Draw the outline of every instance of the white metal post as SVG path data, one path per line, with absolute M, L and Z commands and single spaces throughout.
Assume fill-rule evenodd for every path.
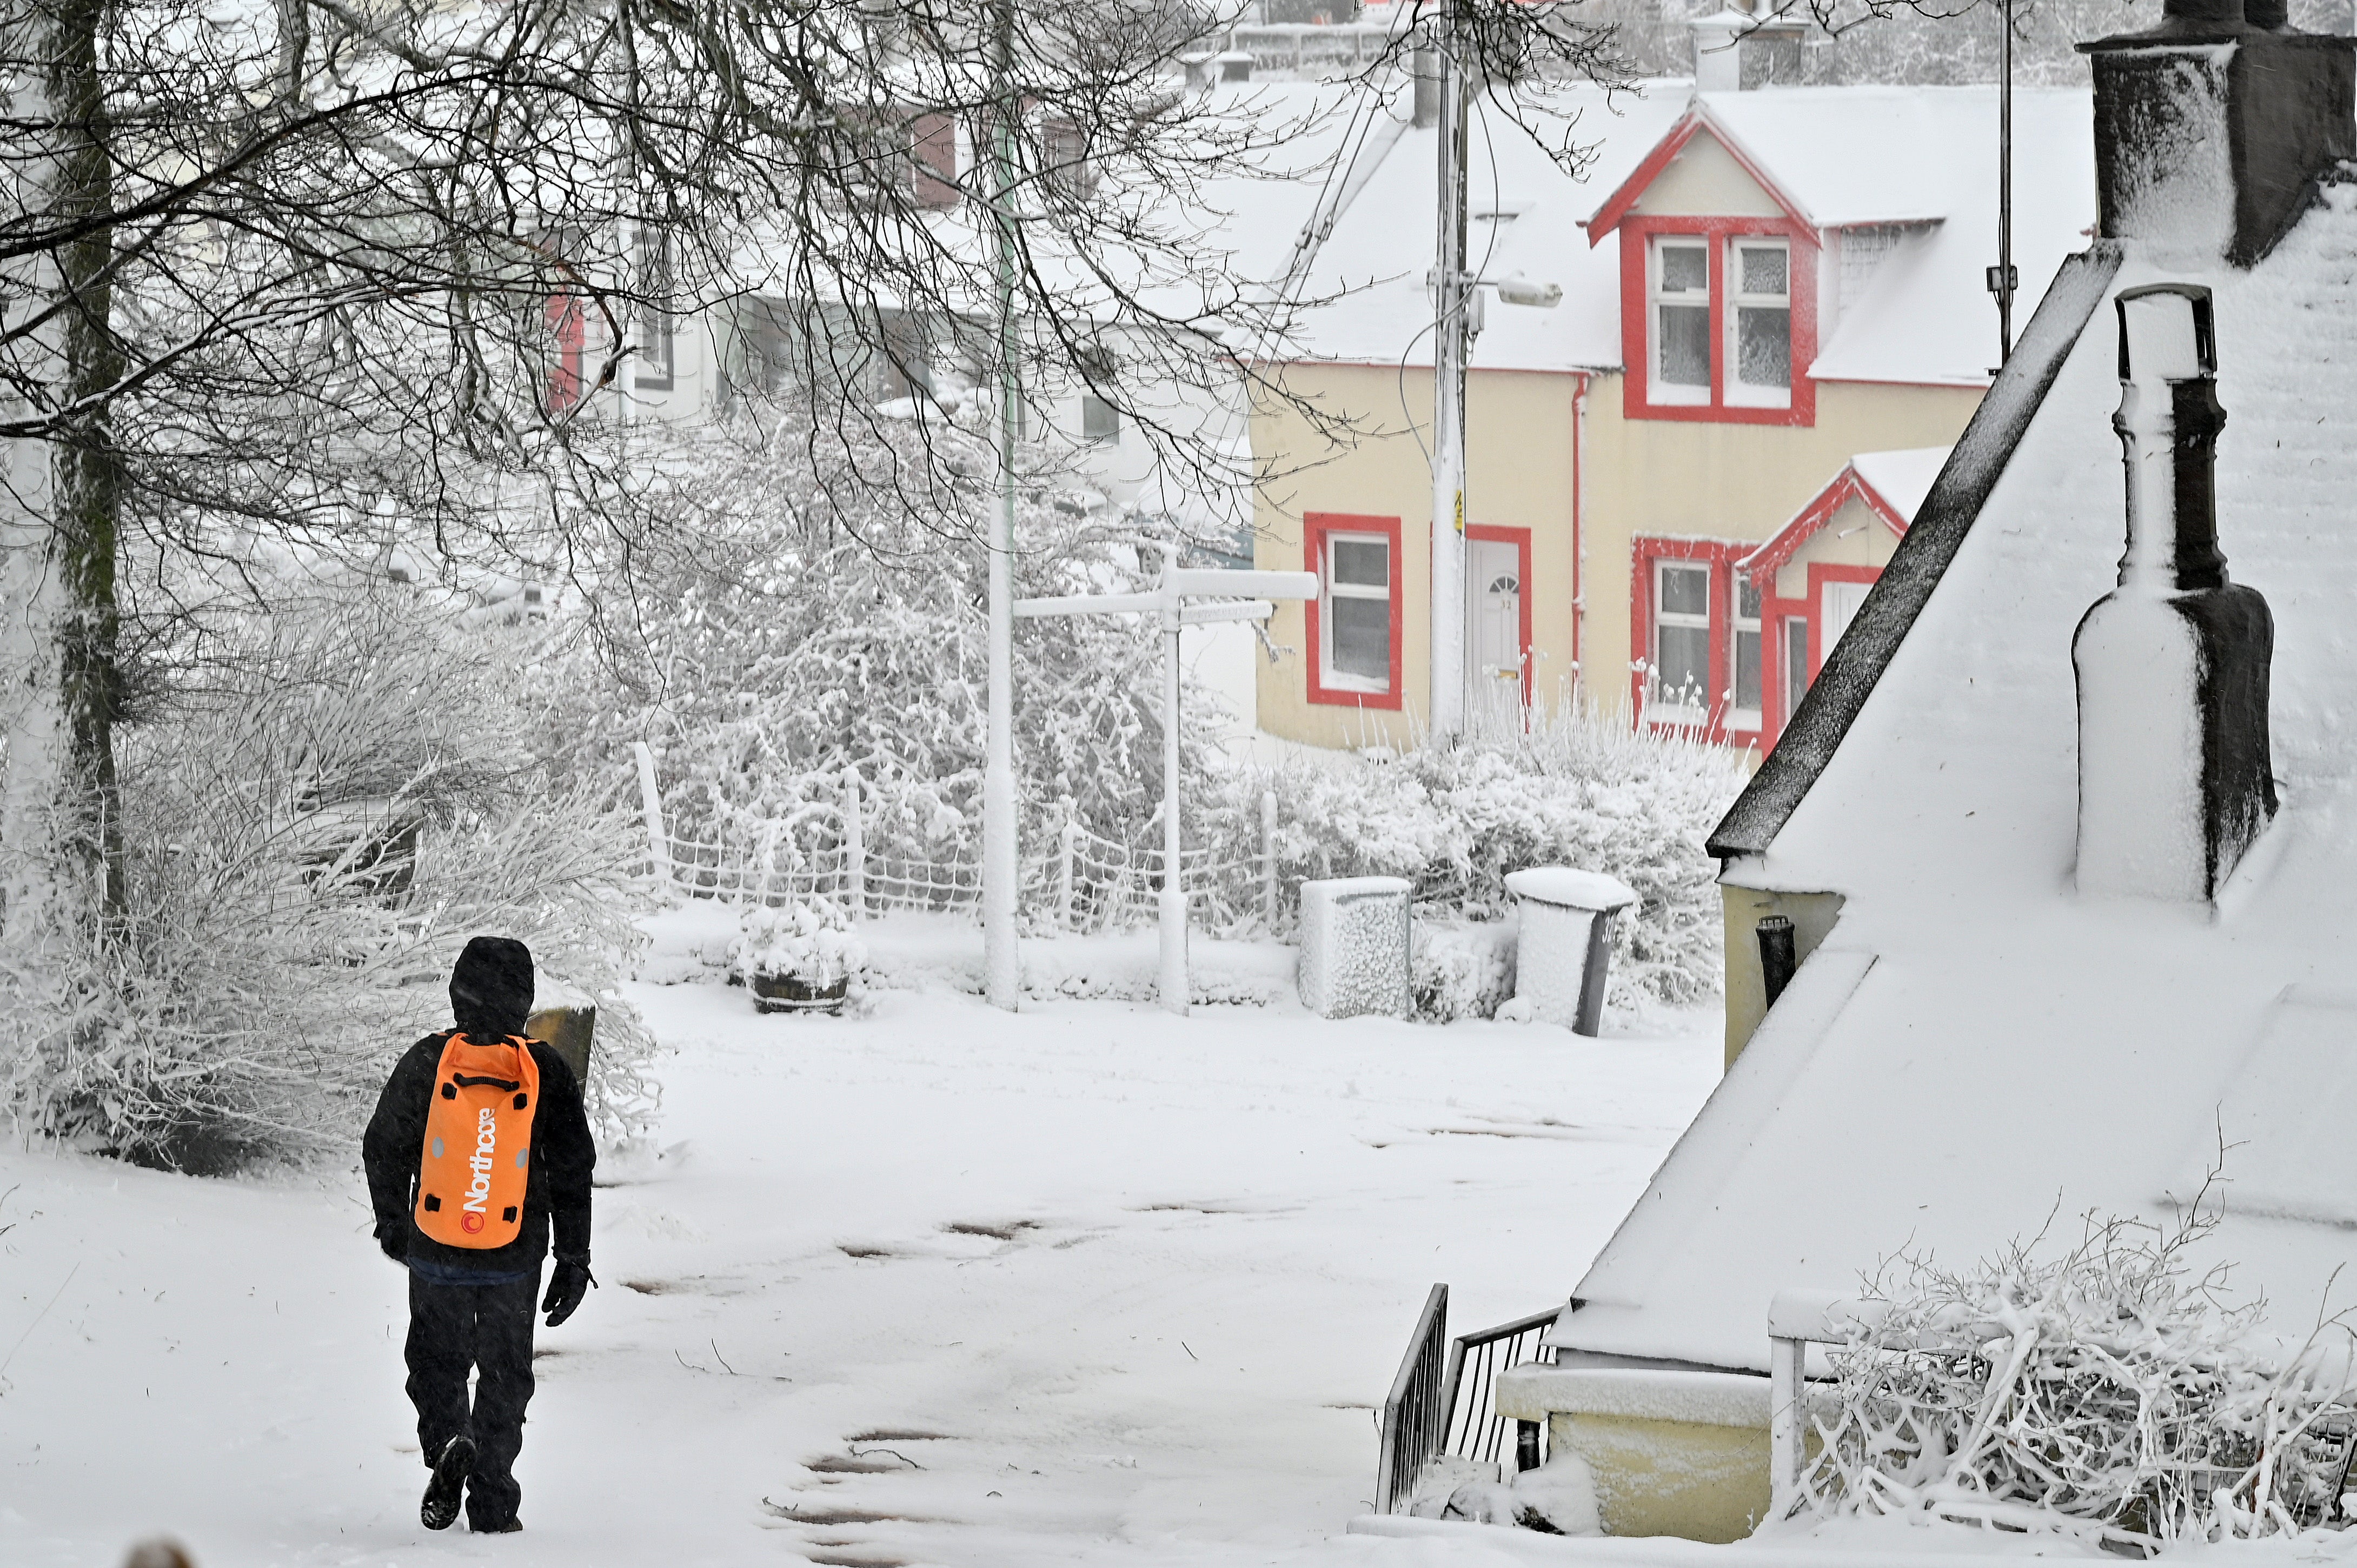
M 864 921 L 866 911 L 864 839 L 860 776 L 856 767 L 845 767 L 843 775 L 844 895 L 851 921 Z
M 1000 370 L 997 441 L 997 502 L 987 557 L 987 736 L 984 786 L 984 838 L 981 872 L 986 1000 L 994 1006 L 1015 1011 L 1020 989 L 1020 956 L 1016 928 L 1017 874 L 1016 803 L 1012 757 L 1011 556 L 1014 546 L 1018 403 L 1017 330 L 1014 310 L 1016 257 L 1012 229 L 1015 195 L 1013 67 L 1013 0 L 995 0 L 993 173 Z
M 1185 1016 L 1189 1006 L 1187 945 L 1188 908 L 1183 877 L 1181 816 L 1181 601 L 1176 591 L 1167 591 L 1161 616 L 1164 646 L 1163 839 L 1163 881 L 1159 907 L 1160 959 L 1157 993 L 1165 1010 Z M 1176 547 L 1164 546 L 1164 585 L 1176 585 Z
M 644 741 L 632 742 L 640 789 L 642 811 L 649 838 L 653 877 L 667 890 L 672 886 L 673 879 L 667 834 L 651 749 Z
M 1770 1520 L 1788 1518 L 1799 1492 L 1803 1457 L 1803 1370 L 1806 1342 L 1801 1338 L 1770 1337 Z
M 1466 688 L 1464 536 L 1466 363 L 1469 351 L 1466 171 L 1470 74 L 1462 57 L 1469 43 L 1456 14 L 1459 0 L 1445 0 L 1434 25 L 1438 85 L 1438 188 L 1435 280 L 1436 321 L 1427 722 L 1432 740 L 1448 745 L 1461 733 Z
M 1187 626 L 1237 619 L 1265 619 L 1274 612 L 1273 597 L 1308 599 L 1318 593 L 1315 573 L 1218 569 L 1183 569 L 1177 567 L 1175 547 L 1164 546 L 1165 563 L 1157 588 L 1148 593 L 1077 596 L 1022 600 L 1012 605 L 1013 615 L 1028 618 L 1071 614 L 1154 613 L 1165 641 L 1164 886 L 1157 906 L 1160 927 L 1159 986 L 1163 1006 L 1182 1015 L 1187 1011 L 1186 902 L 1181 865 L 1180 806 L 1181 630 Z M 1189 597 L 1233 598 L 1249 593 L 1268 596 L 1235 603 L 1188 606 Z

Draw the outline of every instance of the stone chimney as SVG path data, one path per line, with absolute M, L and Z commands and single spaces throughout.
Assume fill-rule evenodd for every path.
M 2215 350 L 2210 291 L 2175 283 L 2123 291 L 2117 297 L 2123 397 L 2113 422 L 2125 447 L 2127 541 L 2116 587 L 2085 613 L 2072 639 L 2079 715 L 2078 886 L 2083 895 L 2189 902 L 2210 901 L 2276 811 L 2267 730 L 2273 618 L 2259 592 L 2230 583 L 2218 545 L 2212 482 L 2215 443 L 2226 418 L 2215 397 Z
M 1787 6 L 1760 0 L 1756 10 L 1734 4 L 1688 23 L 1694 48 L 1696 91 L 1750 91 L 1765 86 L 1798 84 L 1802 76 L 1806 23 L 1788 16 Z
M 2143 242 L 2155 258 L 2197 263 L 2221 258 L 2247 268 L 2268 252 L 2313 201 L 2317 179 L 2357 153 L 2357 59 L 2351 38 L 2295 33 L 2286 26 L 2286 0 L 2166 0 L 2163 23 L 2150 31 L 2079 45 L 2093 69 L 2100 233 Z

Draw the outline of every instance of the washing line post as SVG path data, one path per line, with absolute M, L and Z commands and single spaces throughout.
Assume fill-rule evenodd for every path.
M 1157 904 L 1160 928 L 1159 997 L 1164 1009 L 1184 1015 L 1188 1010 L 1187 958 L 1187 908 L 1180 829 L 1180 631 L 1187 626 L 1241 619 L 1264 619 L 1273 614 L 1275 598 L 1305 599 L 1316 597 L 1318 586 L 1315 573 L 1178 567 L 1175 546 L 1163 545 L 1164 564 L 1157 587 L 1143 593 L 1075 596 L 1015 601 L 1012 614 L 1023 618 L 1071 614 L 1150 613 L 1163 635 L 1165 650 L 1163 886 Z M 1235 599 L 1246 595 L 1262 596 L 1236 602 L 1189 605 L 1188 598 Z
M 843 872 L 843 893 L 851 921 L 861 922 L 866 918 L 865 859 L 860 774 L 856 767 L 846 767 L 842 773 Z
M 632 742 L 640 790 L 642 813 L 649 837 L 652 874 L 657 882 L 668 891 L 673 885 L 673 868 L 662 804 L 651 750 L 644 741 Z

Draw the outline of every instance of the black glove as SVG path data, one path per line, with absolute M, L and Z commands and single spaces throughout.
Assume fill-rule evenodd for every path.
M 560 1260 L 557 1263 L 541 1304 L 542 1310 L 546 1314 L 545 1326 L 552 1328 L 562 1325 L 577 1308 L 589 1287 L 597 1283 L 586 1261 Z
M 405 1265 L 408 1241 L 408 1226 L 404 1223 L 379 1225 L 375 1232 L 376 1240 L 384 1255 L 390 1260 Z

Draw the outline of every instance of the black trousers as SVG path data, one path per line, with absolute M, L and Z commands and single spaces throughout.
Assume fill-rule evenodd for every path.
M 429 1469 L 452 1437 L 468 1432 L 477 1446 L 467 1489 L 466 1509 L 471 1529 L 494 1529 L 515 1518 L 522 1495 L 511 1468 L 521 1448 L 525 1411 L 535 1387 L 531 1359 L 541 1273 L 537 1265 L 529 1278 L 502 1284 L 470 1286 L 436 1284 L 410 1275 L 410 1325 L 404 1347 L 408 1395 L 416 1411 L 422 1455 Z M 468 1382 L 470 1368 L 477 1377 L 470 1408 Z

